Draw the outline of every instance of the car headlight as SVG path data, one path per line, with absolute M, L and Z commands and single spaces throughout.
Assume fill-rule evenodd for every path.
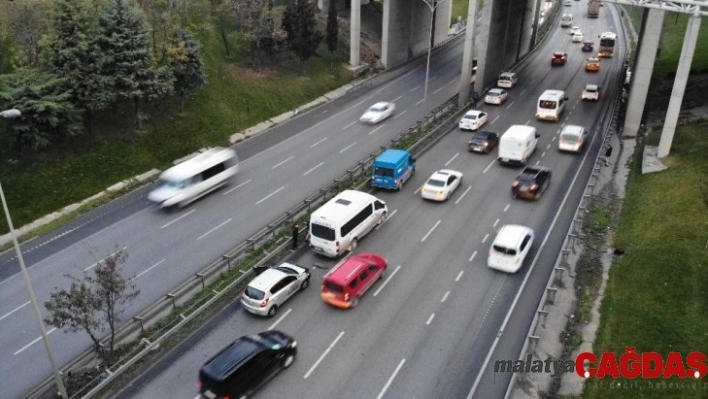
M 296 348 L 297 346 L 297 341 L 293 340 L 290 345 L 291 348 Z

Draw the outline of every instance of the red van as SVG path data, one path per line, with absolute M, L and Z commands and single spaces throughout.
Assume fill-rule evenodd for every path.
M 372 253 L 361 253 L 363 254 L 349 256 L 340 265 L 336 267 L 325 276 L 323 281 L 321 297 L 327 303 L 333 306 L 341 308 L 351 308 L 357 305 L 360 297 L 378 280 L 382 278 L 385 274 L 388 262 L 383 256 Z

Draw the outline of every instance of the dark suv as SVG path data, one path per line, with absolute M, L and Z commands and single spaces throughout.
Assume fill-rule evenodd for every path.
M 468 150 L 471 152 L 477 152 L 488 153 L 497 145 L 499 140 L 499 136 L 497 133 L 486 131 L 478 131 L 473 134 L 471 139 L 468 143 Z
M 199 383 L 200 397 L 209 399 L 226 397 L 239 398 L 250 394 L 260 387 L 281 370 L 290 366 L 293 362 L 297 353 L 296 342 L 291 336 L 279 331 L 271 330 L 252 335 L 241 337 L 222 350 L 203 365 L 199 373 Z
M 551 171 L 547 168 L 536 166 L 527 166 L 515 180 L 512 184 L 511 192 L 514 198 L 519 197 L 532 200 L 536 200 L 540 198 L 542 194 L 549 186 L 551 177 Z

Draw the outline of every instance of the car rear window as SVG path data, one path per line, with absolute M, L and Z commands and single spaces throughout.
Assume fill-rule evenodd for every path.
M 380 176 L 389 177 L 393 177 L 394 175 L 394 170 L 389 168 L 380 167 L 376 167 L 374 173 L 375 175 Z
M 562 135 L 561 136 L 561 141 L 565 143 L 573 144 L 577 142 L 578 140 L 578 136 L 573 134 L 564 134 Z
M 335 233 L 334 229 L 314 223 L 311 223 L 311 232 L 312 236 L 325 240 L 330 241 L 335 241 Z
M 264 292 L 253 287 L 247 286 L 245 290 L 245 294 L 246 296 L 255 300 L 261 300 L 264 298 L 265 294 Z
M 506 248 L 502 246 L 497 245 L 493 245 L 494 250 L 497 252 L 507 255 L 516 255 L 516 250 L 514 249 Z
M 476 120 L 478 115 L 474 114 L 472 115 L 465 115 L 463 119 L 472 120 Z
M 445 182 L 440 180 L 430 179 L 427 183 L 428 185 L 438 187 L 443 187 L 445 186 Z
M 329 281 L 325 281 L 324 283 L 324 287 L 327 291 L 341 294 L 344 290 L 341 286 L 335 283 Z

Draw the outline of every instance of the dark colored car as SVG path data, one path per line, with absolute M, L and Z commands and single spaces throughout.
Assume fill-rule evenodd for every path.
M 200 370 L 198 384 L 201 398 L 240 398 L 250 394 L 256 390 L 281 370 L 290 366 L 293 362 L 297 352 L 295 339 L 280 331 L 272 330 L 252 335 L 244 336 L 236 340 L 206 362 Z
M 592 52 L 593 50 L 594 43 L 592 42 L 587 42 L 587 41 L 583 43 L 582 51 L 585 52 Z
M 527 166 L 514 181 L 511 188 L 512 196 L 515 198 L 519 197 L 532 200 L 538 200 L 542 194 L 549 186 L 551 177 L 551 171 L 547 168 L 535 166 Z
M 490 153 L 493 148 L 498 144 L 499 140 L 499 136 L 497 133 L 486 131 L 476 131 L 472 136 L 468 143 L 468 151 L 473 152 Z
M 563 52 L 554 52 L 551 59 L 551 64 L 552 66 L 559 65 L 565 65 L 567 61 L 568 56 L 567 53 Z

